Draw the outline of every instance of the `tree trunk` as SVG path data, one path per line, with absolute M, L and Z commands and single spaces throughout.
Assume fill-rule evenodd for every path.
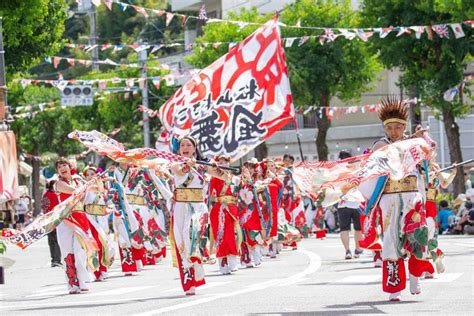
M 34 216 L 38 215 L 41 211 L 41 200 L 42 196 L 40 188 L 40 160 L 33 158 L 32 161 L 32 191 L 34 202 L 33 214 Z M 39 156 L 39 152 L 37 148 L 34 148 L 32 152 L 33 157 L 34 156 Z
M 265 142 L 263 142 L 255 148 L 254 152 L 256 157 L 258 161 L 261 161 L 268 156 L 268 149 Z
M 455 117 L 451 112 L 447 111 L 443 111 L 443 118 L 446 136 L 449 150 L 450 158 L 451 163 L 459 162 L 463 162 L 461 147 L 460 142 L 460 138 L 459 127 L 455 121 Z M 463 167 L 458 167 L 457 174 L 453 182 L 453 190 L 454 196 L 456 196 L 464 191 L 464 182 Z
M 328 160 L 328 156 L 329 152 L 326 140 L 328 131 L 330 127 L 331 122 L 328 117 L 326 111 L 328 108 L 329 104 L 327 95 L 323 95 L 321 103 L 322 111 L 321 116 L 317 122 L 317 126 L 318 130 L 316 140 L 316 144 L 318 156 L 318 161 L 324 161 Z
M 416 106 L 415 102 L 410 102 L 409 105 L 409 113 L 411 125 L 411 133 L 414 133 L 417 125 L 421 124 L 421 115 L 416 110 Z M 409 98 L 412 99 L 416 97 L 417 97 L 417 89 L 415 85 L 414 85 L 409 88 Z

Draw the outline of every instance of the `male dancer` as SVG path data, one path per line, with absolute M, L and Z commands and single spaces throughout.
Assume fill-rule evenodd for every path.
M 389 301 L 401 301 L 401 291 L 406 287 L 406 278 L 404 264 L 404 258 L 409 257 L 408 265 L 410 285 L 410 291 L 413 295 L 421 293 L 421 287 L 419 283 L 419 277 L 429 270 L 425 260 L 427 253 L 427 234 L 426 213 L 423 201 L 424 185 L 419 172 L 416 168 L 409 176 L 401 180 L 393 180 L 386 177 L 380 178 L 369 200 L 376 201 L 381 210 L 383 227 L 383 247 L 382 251 L 383 267 L 383 291 L 390 293 Z M 386 136 L 375 143 L 373 150 L 376 150 L 384 146 L 407 138 L 405 134 L 408 114 L 404 103 L 394 98 L 382 99 L 382 104 L 378 111 L 378 115 L 383 124 Z M 410 137 L 424 137 L 424 130 L 417 128 L 417 132 Z

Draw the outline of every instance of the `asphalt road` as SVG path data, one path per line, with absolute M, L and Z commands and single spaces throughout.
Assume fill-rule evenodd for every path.
M 109 279 L 104 282 L 92 283 L 90 292 L 78 295 L 68 295 L 65 286 L 65 275 L 61 268 L 50 268 L 49 249 L 45 238 L 24 251 L 12 246 L 8 247 L 6 256 L 16 261 L 5 273 L 6 285 L 0 285 L 0 315 L 153 315 L 157 314 L 200 315 L 247 314 L 260 315 L 369 315 L 385 314 L 472 315 L 474 298 L 473 292 L 474 240 L 473 236 L 440 236 L 440 245 L 446 254 L 445 264 L 447 271 L 431 280 L 422 280 L 422 294 L 413 296 L 405 289 L 401 302 L 391 303 L 387 301 L 387 295 L 381 291 L 381 269 L 373 268 L 371 254 L 365 253 L 359 259 L 343 260 L 344 253 L 337 235 L 329 235 L 326 240 L 309 239 L 302 241 L 298 251 L 285 250 L 275 259 L 265 258 L 261 266 L 251 269 L 243 269 L 232 275 L 221 276 L 216 265 L 206 265 L 206 286 L 197 289 L 197 296 L 185 297 L 180 287 L 178 271 L 171 266 L 169 257 L 156 266 L 147 266 L 143 272 L 131 277 L 123 277 L 117 260 L 112 267 Z

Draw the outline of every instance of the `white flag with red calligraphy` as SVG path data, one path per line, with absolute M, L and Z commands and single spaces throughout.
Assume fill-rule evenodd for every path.
M 234 160 L 238 159 L 293 120 L 294 110 L 286 63 L 277 18 L 265 24 L 219 59 L 197 74 L 174 94 L 160 109 L 160 119 L 168 133 L 177 137 L 191 135 L 197 140 L 202 154 L 209 157 L 219 154 L 227 154 Z

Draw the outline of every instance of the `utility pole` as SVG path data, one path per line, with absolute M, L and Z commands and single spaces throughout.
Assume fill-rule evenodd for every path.
M 0 132 L 3 131 L 8 130 L 8 126 L 5 122 L 5 116 L 7 101 L 6 89 L 5 68 L 4 58 L 3 39 L 3 27 L 2 23 L 3 23 L 2 17 L 0 17 Z M 5 284 L 4 277 L 4 270 L 3 266 L 0 266 L 0 284 Z
M 142 93 L 142 104 L 145 108 L 149 108 L 149 103 L 147 83 L 147 70 L 146 66 L 147 62 L 147 50 L 145 49 L 138 52 L 138 57 L 141 67 L 141 77 L 143 81 L 144 79 L 143 86 L 141 87 Z M 150 147 L 150 131 L 149 118 L 148 114 L 145 110 L 142 114 L 143 122 L 144 144 L 145 147 Z
M 8 126 L 5 121 L 7 109 L 7 92 L 5 72 L 5 65 L 4 56 L 5 52 L 3 46 L 3 20 L 0 16 L 0 131 L 4 131 L 8 130 Z
M 88 9 L 88 13 L 90 20 L 90 30 L 89 45 L 95 45 L 97 44 L 96 23 L 96 9 L 94 5 L 90 4 L 89 11 Z M 92 51 L 92 58 L 93 62 L 92 66 L 92 70 L 99 70 L 99 64 L 95 63 L 98 61 L 98 47 L 94 47 Z

